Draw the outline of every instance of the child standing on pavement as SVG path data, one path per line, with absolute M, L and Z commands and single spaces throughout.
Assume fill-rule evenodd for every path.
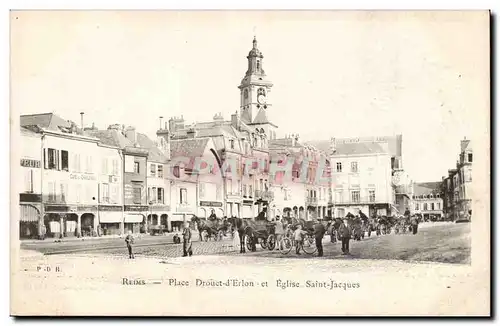
M 131 232 L 129 229 L 128 234 L 125 239 L 125 240 L 129 254 L 129 259 L 135 259 L 132 248 L 132 244 L 134 243 L 134 238 L 132 235 L 132 230 Z
M 303 237 L 306 233 L 306 232 L 302 230 L 302 226 L 299 224 L 298 224 L 296 229 L 293 234 L 294 236 L 295 243 L 296 249 L 296 254 L 299 255 L 300 255 L 300 250 L 302 247 L 303 241 Z

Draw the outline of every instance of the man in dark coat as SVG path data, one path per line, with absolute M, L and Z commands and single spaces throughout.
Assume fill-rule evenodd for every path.
M 319 221 L 318 220 L 314 227 L 315 241 L 318 252 L 318 257 L 322 257 L 323 255 L 323 251 L 322 240 L 326 231 L 326 230 L 323 224 Z
M 210 221 L 216 221 L 217 219 L 217 217 L 213 208 L 211 211 L 211 213 L 208 219 Z
M 349 254 L 349 243 L 352 233 L 351 227 L 348 224 L 348 220 L 344 218 L 344 223 L 342 223 L 339 227 L 338 232 L 340 239 L 341 237 L 342 245 L 342 249 L 343 255 L 345 255 Z
M 192 236 L 192 232 L 189 226 L 189 222 L 185 222 L 184 227 L 183 234 L 182 232 L 183 238 L 183 257 L 190 256 L 192 256 L 192 242 L 191 240 Z

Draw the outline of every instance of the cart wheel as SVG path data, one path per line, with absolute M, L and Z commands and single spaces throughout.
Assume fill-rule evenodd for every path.
M 283 247 L 281 251 L 280 252 L 285 255 L 289 253 L 292 250 L 293 246 L 293 242 L 291 238 L 289 237 L 284 237 L 282 240 L 282 245 Z
M 315 239 L 311 236 L 310 235 L 306 235 L 303 242 L 303 248 L 302 248 L 305 253 L 310 254 L 310 255 L 315 253 L 317 250 L 315 243 Z
M 275 249 L 276 245 L 276 237 L 272 234 L 268 236 L 267 241 L 267 249 L 269 249 L 271 251 Z
M 263 249 L 267 249 L 268 247 L 267 238 L 259 238 L 259 240 L 260 244 Z
M 247 249 L 247 250 L 251 251 L 252 250 L 252 246 L 253 238 L 251 236 L 247 235 L 245 235 L 245 241 Z

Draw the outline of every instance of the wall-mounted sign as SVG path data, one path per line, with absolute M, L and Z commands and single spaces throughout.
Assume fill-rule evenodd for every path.
M 104 205 L 99 205 L 98 210 L 101 211 L 122 211 L 122 206 L 116 206 L 108 205 L 110 206 Z
M 20 163 L 21 165 L 21 166 L 25 167 L 40 168 L 40 162 L 39 160 L 27 159 L 21 159 Z
M 58 205 L 45 205 L 45 209 L 44 209 L 46 213 L 51 212 L 75 212 L 77 211 L 77 207 L 76 206 Z
M 148 211 L 148 206 L 134 205 L 125 205 L 124 208 L 125 211 L 134 212 L 139 212 Z
M 81 174 L 72 174 L 74 173 L 70 174 L 70 179 L 75 180 L 80 180 L 95 181 L 96 179 L 95 175 Z
M 221 207 L 224 205 L 220 202 L 206 201 L 200 201 L 200 206 L 206 206 L 217 207 Z
M 95 205 L 81 205 L 83 206 L 78 206 L 77 209 L 78 212 L 96 212 L 97 210 L 97 206 Z

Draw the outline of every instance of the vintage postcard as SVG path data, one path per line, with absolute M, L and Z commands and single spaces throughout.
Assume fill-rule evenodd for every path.
M 489 316 L 490 310 L 490 12 L 486 11 L 18 11 L 10 12 L 11 214 L 11 315 L 24 316 Z

